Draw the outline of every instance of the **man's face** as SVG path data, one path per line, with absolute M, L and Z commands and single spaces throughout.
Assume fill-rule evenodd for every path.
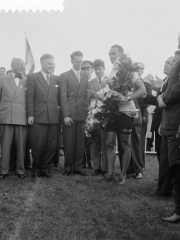
M 121 57 L 121 53 L 119 52 L 118 48 L 114 47 L 116 48 L 111 48 L 109 52 L 109 55 L 111 63 L 114 64 L 114 63 L 117 59 Z
M 88 80 L 91 79 L 91 76 L 93 72 L 93 69 L 89 67 L 85 67 L 81 70 L 84 71 L 88 76 Z
M 81 67 L 83 61 L 83 57 L 81 56 L 74 56 L 74 57 L 71 61 L 72 64 L 74 69 L 77 71 L 78 71 L 82 68 Z
M 105 69 L 101 66 L 100 66 L 96 68 L 94 68 L 94 71 L 97 77 L 101 77 L 105 75 L 104 74 Z
M 41 65 L 42 71 L 46 73 L 47 74 L 55 72 L 54 71 L 55 66 L 54 59 L 52 58 L 46 58 L 48 59 L 44 59 L 41 63 Z
M 174 58 L 170 58 L 166 60 L 164 67 L 164 75 L 165 73 L 168 77 L 173 66 L 173 62 L 174 64 L 173 59 Z
M 6 75 L 5 74 L 6 70 L 4 69 L 0 69 L 0 76 Z
M 20 75 L 24 75 L 25 71 L 26 71 L 26 67 L 24 61 L 22 60 L 19 60 L 15 61 L 12 65 L 12 70 L 14 74 Z
M 141 77 L 143 73 L 143 69 L 142 68 L 138 68 L 137 71 L 137 72 L 139 76 L 140 77 Z

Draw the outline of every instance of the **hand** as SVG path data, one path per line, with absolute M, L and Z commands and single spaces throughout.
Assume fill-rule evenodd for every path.
M 163 101 L 162 99 L 162 95 L 159 95 L 157 101 L 158 99 L 158 106 L 161 107 L 166 107 L 166 105 Z
M 160 89 L 164 83 L 164 81 L 156 76 L 156 79 L 158 80 L 151 80 L 151 82 L 152 86 L 156 88 L 156 89 Z
M 33 125 L 34 121 L 34 117 L 28 117 L 28 123 L 29 125 Z
M 64 118 L 64 121 L 65 125 L 70 126 L 71 126 L 71 125 L 73 122 L 72 118 L 71 118 L 68 116 Z
M 92 97 L 94 98 L 98 96 L 97 95 L 96 92 L 95 92 L 91 90 L 87 89 L 87 94 L 89 98 L 93 98 Z

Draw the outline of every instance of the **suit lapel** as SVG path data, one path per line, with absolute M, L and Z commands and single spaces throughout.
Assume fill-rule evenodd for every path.
M 84 88 L 84 87 L 87 83 L 87 82 L 84 78 L 84 76 L 83 78 L 84 73 L 80 72 L 80 81 L 78 93 L 80 93 L 82 89 L 87 89 L 85 88 L 87 87 Z
M 80 85 L 78 80 L 74 72 L 72 71 L 74 70 L 70 70 L 69 75 L 69 77 L 77 89 L 79 89 L 79 85 Z
M 100 90 L 100 86 L 97 80 L 97 78 L 95 78 L 94 81 L 94 87 L 96 92 L 99 92 Z
M 40 71 L 38 74 L 38 79 L 40 83 L 42 86 L 46 91 L 47 93 L 49 91 L 49 87 L 44 77 Z
M 19 95 L 22 90 L 24 90 L 24 87 L 26 82 L 24 77 L 21 79 L 20 80 L 18 86 L 16 89 L 17 89 L 14 96 L 14 99 Z
M 11 88 L 15 91 L 17 90 L 17 87 L 14 79 L 13 76 L 11 77 L 9 77 L 7 81 Z

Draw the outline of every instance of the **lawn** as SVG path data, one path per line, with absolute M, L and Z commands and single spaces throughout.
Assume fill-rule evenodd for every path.
M 135 180 L 131 175 L 127 179 L 126 184 L 122 186 L 118 186 L 112 183 L 99 183 L 100 177 L 90 177 L 92 170 L 85 169 L 89 176 L 85 177 L 74 175 L 66 177 L 62 175 L 63 168 L 52 168 L 53 177 L 49 179 L 45 178 L 40 178 L 37 180 L 32 179 L 30 171 L 27 171 L 27 176 L 25 180 L 19 179 L 13 174 L 0 182 L 0 240 L 93 240 L 99 239 L 106 240 L 176 240 L 180 240 L 180 224 L 173 225 L 161 221 L 161 217 L 168 216 L 173 210 L 173 204 L 171 199 L 155 198 L 150 195 L 156 190 L 158 165 L 156 156 L 146 155 L 146 169 L 144 172 L 142 180 Z M 117 161 L 116 170 L 118 172 L 119 167 Z

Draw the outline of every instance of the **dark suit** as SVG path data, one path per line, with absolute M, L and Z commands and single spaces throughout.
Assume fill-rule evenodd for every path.
M 17 159 L 16 168 L 18 174 L 25 174 L 24 165 L 24 159 L 26 143 L 27 135 L 27 120 L 26 105 L 26 101 L 27 79 L 24 77 L 18 81 L 20 82 L 17 87 L 13 76 L 4 76 L 0 78 L 0 120 L 2 139 L 2 147 L 1 170 L 1 174 L 8 174 L 9 170 L 10 154 L 11 147 L 13 139 L 14 138 L 16 144 L 17 154 Z
M 62 122 L 63 130 L 63 139 L 65 159 L 64 170 L 67 172 L 71 172 L 72 170 L 77 171 L 81 171 L 83 165 L 83 161 L 85 141 L 84 129 L 85 121 L 88 111 L 87 85 L 88 79 L 87 75 L 81 70 L 80 77 L 80 84 L 73 70 L 69 71 L 61 74 L 60 77 L 60 88 L 61 92 L 60 97 L 60 102 L 63 118 L 63 124 Z M 73 121 L 72 125 L 68 126 L 64 124 L 64 118 L 68 116 L 71 117 Z
M 180 216 L 180 150 L 179 146 L 180 144 L 180 140 L 176 138 L 176 134 L 178 130 L 178 127 L 180 123 L 180 60 L 172 69 L 170 73 L 169 79 L 167 84 L 166 89 L 162 97 L 163 100 L 167 107 L 164 108 L 162 117 L 162 121 L 161 125 L 163 134 L 162 137 L 162 146 L 161 151 L 160 161 L 163 161 L 164 165 L 170 169 L 170 177 L 171 183 L 173 187 L 173 195 L 176 207 L 174 212 Z
M 41 71 L 28 76 L 27 85 L 28 86 L 27 93 L 27 105 L 28 117 L 34 117 L 34 123 L 30 129 L 30 143 L 32 151 L 33 165 L 33 171 L 34 173 L 38 172 L 45 173 L 49 172 L 52 164 L 53 157 L 55 153 L 57 144 L 57 138 L 59 118 L 58 96 L 59 90 L 59 84 L 58 80 L 55 76 L 51 76 L 49 86 Z

